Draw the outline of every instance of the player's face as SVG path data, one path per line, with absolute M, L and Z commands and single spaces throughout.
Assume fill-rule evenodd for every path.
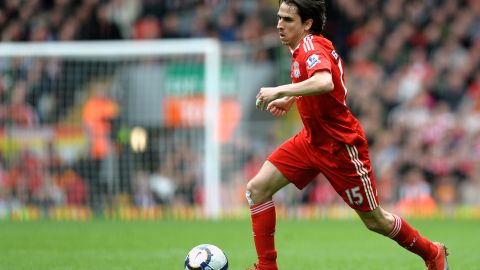
M 298 44 L 302 38 L 309 34 L 309 30 L 311 26 L 311 20 L 308 20 L 302 23 L 301 18 L 298 13 L 298 8 L 294 5 L 289 5 L 282 3 L 279 8 L 277 15 L 278 20 L 277 27 L 282 44 L 295 48 Z

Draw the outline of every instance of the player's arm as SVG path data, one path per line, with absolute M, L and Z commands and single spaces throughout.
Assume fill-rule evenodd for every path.
M 276 99 L 284 97 L 304 96 L 319 95 L 327 93 L 333 90 L 334 86 L 331 74 L 328 70 L 321 70 L 314 73 L 311 77 L 304 81 L 298 83 L 290 84 L 283 85 L 275 87 L 262 87 L 257 95 L 257 100 L 261 100 L 263 104 L 267 104 Z
M 304 96 L 319 95 L 327 93 L 333 90 L 334 86 L 332 76 L 330 72 L 326 70 L 322 70 L 314 73 L 313 76 L 304 81 L 297 83 L 278 86 L 279 97 L 281 97 L 288 96 L 286 97 L 297 96 Z

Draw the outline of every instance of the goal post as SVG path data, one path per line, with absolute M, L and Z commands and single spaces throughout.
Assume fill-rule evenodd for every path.
M 204 215 L 209 218 L 218 218 L 220 214 L 220 161 L 219 120 L 221 96 L 220 88 L 221 56 L 221 45 L 216 39 L 198 39 L 176 39 L 156 41 L 88 41 L 53 43 L 0 43 L 0 68 L 9 69 L 15 59 L 21 59 L 21 66 L 27 66 L 26 69 L 33 69 L 35 59 L 55 59 L 88 62 L 98 62 L 94 68 L 88 66 L 79 68 L 76 66 L 71 68 L 72 74 L 63 79 L 70 87 L 77 87 L 80 83 L 85 84 L 84 79 L 93 77 L 97 74 L 107 75 L 114 77 L 119 69 L 131 70 L 136 64 L 129 63 L 120 68 L 115 64 L 123 61 L 127 62 L 132 60 L 156 58 L 160 64 L 159 70 L 165 70 L 163 61 L 170 65 L 175 65 L 174 61 L 178 58 L 184 68 L 198 68 L 198 61 L 202 62 L 201 66 L 202 72 L 197 72 L 202 75 L 203 89 L 198 90 L 188 89 L 188 83 L 182 86 L 185 93 L 159 93 L 154 91 L 163 91 L 164 89 L 148 90 L 156 95 L 151 98 L 147 97 L 142 100 L 151 101 L 159 96 L 164 97 L 174 96 L 181 99 L 192 93 L 202 96 L 203 112 L 203 117 L 193 119 L 194 127 L 202 129 L 203 135 L 190 139 L 192 135 L 180 132 L 189 128 L 188 121 L 178 124 L 179 134 L 173 132 L 174 136 L 179 136 L 188 141 L 194 140 L 193 144 L 199 143 L 199 137 L 203 141 L 201 163 L 203 190 L 203 203 Z M 44 124 L 40 122 L 32 126 L 26 127 L 15 124 L 4 126 L 1 133 L 10 141 L 12 134 L 11 130 L 45 130 L 55 124 L 55 120 L 51 120 Z M 145 106 L 146 111 L 135 116 L 128 115 L 124 117 L 131 119 L 151 114 L 150 119 L 159 119 L 163 117 L 158 116 L 159 111 L 149 112 L 148 109 L 157 110 L 156 106 Z M 143 94 L 139 91 L 134 93 L 129 93 L 125 103 L 134 102 L 135 96 Z M 137 84 L 144 85 L 148 88 L 149 82 L 142 81 L 141 78 L 147 76 L 138 70 L 139 75 Z M 68 98 L 74 101 L 64 102 L 70 107 L 63 110 L 72 110 L 79 98 Z M 43 146 L 36 152 L 45 152 L 47 146 Z M 104 168 L 117 168 L 123 165 L 118 165 L 112 167 L 108 165 Z M 162 76 L 163 80 L 170 80 L 166 75 L 157 75 Z M 107 173 L 110 178 L 115 177 L 115 173 Z M 168 121 L 159 122 L 159 126 L 165 125 Z M 85 96 L 85 91 L 74 95 Z M 155 77 L 153 71 L 152 80 L 162 80 Z M 46 140 L 53 140 L 52 136 L 46 136 Z M 161 81 L 162 86 L 171 82 Z M 202 118 L 203 124 L 195 123 Z M 177 126 L 177 124 L 170 121 L 170 125 Z M 169 72 L 175 68 L 169 68 L 165 73 Z M 65 117 L 57 117 L 60 122 Z M 168 139 L 170 143 L 177 139 Z M 48 72 L 55 73 L 54 68 Z M 165 149 L 171 146 L 160 146 Z M 64 155 L 75 155 L 70 152 Z M 126 87 L 120 83 L 116 83 L 122 87 Z M 135 88 L 129 91 L 137 91 Z M 195 163 L 189 166 L 197 166 Z M 137 125 L 142 126 L 142 122 Z

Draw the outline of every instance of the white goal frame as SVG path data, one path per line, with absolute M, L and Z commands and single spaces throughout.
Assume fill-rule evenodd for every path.
M 0 43 L 0 58 L 11 57 L 55 57 L 85 59 L 93 58 L 97 60 L 100 59 L 125 58 L 138 56 L 185 55 L 205 55 L 205 86 L 205 129 L 204 178 L 205 196 L 204 210 L 206 218 L 218 218 L 220 214 L 220 150 L 219 133 L 220 93 L 221 47 L 219 41 L 214 39 L 193 38 L 195 39 L 176 39 L 148 41 L 88 41 L 66 42 L 41 42 L 21 43 L 17 42 L 5 43 Z

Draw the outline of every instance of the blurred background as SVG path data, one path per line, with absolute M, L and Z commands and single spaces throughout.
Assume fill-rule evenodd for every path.
M 111 60 L 51 57 L 0 57 L 0 219 L 24 220 L 45 218 L 85 220 L 98 216 L 119 219 L 203 218 L 202 206 L 205 202 L 203 154 L 204 148 L 203 84 L 204 70 L 201 57 L 166 55 L 147 59 L 143 58 Z M 381 203 L 390 210 L 405 215 L 428 217 L 463 217 L 480 218 L 480 64 L 480 0 L 329 0 L 325 36 L 332 40 L 345 63 L 349 107 L 362 124 L 368 137 L 375 178 Z M 267 113 L 255 110 L 255 96 L 260 87 L 289 83 L 290 54 L 279 42 L 276 30 L 277 0 L 96 0 L 5 0 L 0 2 L 0 38 L 2 44 L 45 42 L 49 43 L 124 40 L 171 40 L 197 38 L 213 38 L 221 42 L 220 165 L 221 217 L 248 217 L 248 210 L 244 197 L 244 187 L 273 149 L 301 129 L 301 121 L 294 110 L 282 119 L 275 119 Z M 343 218 L 353 215 L 322 176 L 318 176 L 303 192 L 290 187 L 276 195 L 279 216 L 310 218 L 332 217 Z

